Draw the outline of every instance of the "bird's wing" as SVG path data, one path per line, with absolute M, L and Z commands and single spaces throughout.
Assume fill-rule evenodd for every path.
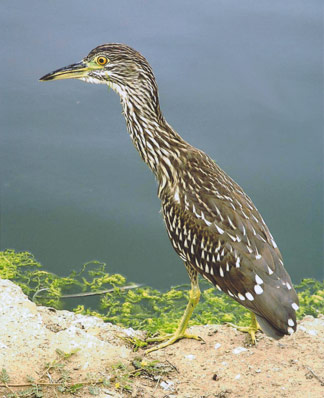
M 250 199 L 236 183 L 229 177 L 206 155 L 202 153 L 201 158 L 194 157 L 186 162 L 185 178 L 179 179 L 182 188 L 164 203 L 164 213 L 168 231 L 172 244 L 183 260 L 189 262 L 202 275 L 220 289 L 264 319 L 280 331 L 287 331 L 290 326 L 294 331 L 296 327 L 296 319 L 294 307 L 298 304 L 298 299 L 289 276 L 283 266 L 282 257 L 272 236 L 262 218 Z

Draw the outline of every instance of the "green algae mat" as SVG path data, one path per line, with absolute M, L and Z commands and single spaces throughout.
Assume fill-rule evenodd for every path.
M 19 285 L 27 296 L 39 305 L 49 306 L 59 309 L 65 309 L 79 313 L 98 316 L 104 320 L 121 326 L 145 330 L 152 334 L 158 331 L 169 332 L 174 330 L 186 307 L 190 285 L 172 286 L 168 291 L 160 291 L 147 286 L 141 286 L 139 281 L 132 283 L 120 274 L 110 274 L 107 265 L 101 262 L 95 261 L 87 263 L 81 266 L 79 271 L 74 271 L 68 276 L 59 276 L 47 271 L 29 252 L 17 252 L 13 250 L 0 251 L 0 278 L 10 280 Z M 200 302 L 195 310 L 189 325 L 233 323 L 240 325 L 248 325 L 250 321 L 250 316 L 248 311 L 229 297 L 220 292 L 202 279 L 200 283 L 202 293 Z M 300 284 L 295 285 L 300 301 L 300 308 L 297 314 L 299 319 L 307 315 L 317 316 L 324 313 L 324 281 L 319 281 L 312 279 L 304 279 Z

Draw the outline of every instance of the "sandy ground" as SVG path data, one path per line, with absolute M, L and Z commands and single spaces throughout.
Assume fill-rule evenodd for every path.
M 246 335 L 226 326 L 212 325 L 192 327 L 190 331 L 202 337 L 203 341 L 183 340 L 162 350 L 146 355 L 143 349 L 135 353 L 125 339 L 130 336 L 144 337 L 142 333 L 104 323 L 98 318 L 78 315 L 65 311 L 58 311 L 43 307 L 38 307 L 27 299 L 20 289 L 10 281 L 0 280 L 0 372 L 4 367 L 10 378 L 7 387 L 0 386 L 0 397 L 7 397 L 29 387 L 16 388 L 16 384 L 26 384 L 28 375 L 38 382 L 62 384 L 64 380 L 70 383 L 84 382 L 89 383 L 73 395 L 69 393 L 61 394 L 58 388 L 43 386 L 43 397 L 81 397 L 118 398 L 122 397 L 165 398 L 205 398 L 209 397 L 228 398 L 282 398 L 286 397 L 303 398 L 324 398 L 324 315 L 318 318 L 306 317 L 299 323 L 298 332 L 277 342 L 259 333 L 257 346 L 251 346 Z M 77 351 L 69 358 L 58 357 L 57 348 L 66 353 Z M 110 382 L 105 385 L 93 383 L 104 378 Z M 153 363 L 155 369 L 151 372 L 146 366 Z M 124 390 L 124 386 L 130 386 L 129 391 Z M 142 367 L 140 371 L 136 370 L 138 366 Z

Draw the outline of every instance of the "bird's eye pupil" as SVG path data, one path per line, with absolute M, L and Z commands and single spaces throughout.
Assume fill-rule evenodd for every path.
M 97 60 L 97 63 L 101 65 L 105 65 L 107 62 L 107 58 L 103 57 L 99 57 Z

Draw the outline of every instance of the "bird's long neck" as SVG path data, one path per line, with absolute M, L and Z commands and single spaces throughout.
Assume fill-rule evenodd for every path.
M 135 93 L 124 91 L 123 93 L 119 93 L 128 130 L 134 144 L 144 161 L 152 170 L 159 182 L 159 197 L 163 190 L 168 184 L 172 184 L 177 179 L 178 167 L 178 160 L 181 156 L 181 153 L 187 148 L 191 146 L 179 136 L 166 121 L 161 112 L 157 95 L 139 98 Z

